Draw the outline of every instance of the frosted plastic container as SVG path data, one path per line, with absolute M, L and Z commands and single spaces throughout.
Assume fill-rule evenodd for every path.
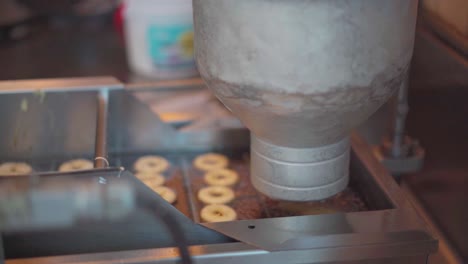
M 136 73 L 148 77 L 158 79 L 171 79 L 192 77 L 198 75 L 193 54 L 193 25 L 192 0 L 125 0 L 124 18 L 125 36 L 127 48 L 127 56 L 131 69 Z

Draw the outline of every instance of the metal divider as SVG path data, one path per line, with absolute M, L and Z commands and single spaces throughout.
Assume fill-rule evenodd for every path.
M 193 199 L 194 195 L 194 193 L 191 185 L 191 181 L 189 175 L 189 170 L 190 164 L 185 157 L 181 157 L 179 161 L 180 163 L 182 174 L 183 179 L 184 187 L 187 193 L 187 195 L 190 211 L 192 215 L 192 218 L 196 223 L 200 223 L 200 219 L 199 214 L 196 207 L 195 202 Z

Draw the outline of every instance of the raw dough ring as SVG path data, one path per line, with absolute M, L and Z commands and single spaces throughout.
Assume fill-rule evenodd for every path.
M 169 168 L 170 164 L 165 158 L 158 156 L 144 156 L 142 157 L 141 157 L 136 161 L 134 165 L 134 169 L 139 172 L 145 172 L 160 173 L 165 171 Z
M 60 165 L 59 170 L 61 172 L 67 172 L 74 171 L 85 170 L 94 168 L 94 164 L 92 161 L 84 159 L 75 159 L 63 163 Z
M 209 185 L 214 186 L 231 186 L 235 184 L 238 180 L 238 176 L 237 172 L 234 171 L 229 169 L 221 169 L 217 170 L 213 170 L 206 173 L 204 177 L 205 182 Z
M 229 161 L 227 157 L 223 155 L 214 153 L 208 153 L 198 156 L 194 161 L 194 166 L 199 169 L 204 171 L 208 171 L 216 169 L 221 169 L 227 167 Z
M 151 187 L 151 186 L 155 187 L 156 186 L 160 186 L 164 184 L 165 182 L 165 178 L 161 174 L 148 172 L 142 171 L 144 172 L 139 172 L 135 174 L 135 177 L 146 184 Z
M 223 204 L 231 202 L 235 197 L 234 192 L 229 188 L 221 186 L 211 186 L 203 188 L 198 192 L 198 199 L 204 203 L 209 204 Z
M 32 170 L 31 166 L 26 163 L 18 162 L 7 162 L 0 165 L 0 176 L 26 175 L 31 173 L 33 171 Z
M 175 202 L 177 198 L 175 191 L 167 187 L 163 186 L 159 186 L 152 188 L 152 189 L 165 200 L 169 203 L 171 203 L 171 204 Z
M 220 204 L 211 204 L 213 205 L 208 205 L 203 208 L 202 209 L 200 213 L 202 221 L 209 222 L 220 222 L 231 221 L 236 220 L 237 216 L 235 210 L 228 206 Z

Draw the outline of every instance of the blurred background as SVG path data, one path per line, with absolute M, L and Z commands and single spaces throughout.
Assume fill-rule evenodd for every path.
M 0 80 L 95 76 L 113 76 L 125 83 L 133 83 L 172 79 L 192 78 L 197 76 L 193 55 L 193 33 L 190 1 L 174 0 L 157 1 L 145 0 L 141 1 L 97 0 L 0 0 Z M 401 176 L 400 183 L 414 196 L 463 260 L 468 263 L 468 160 L 468 0 L 421 0 L 420 5 L 415 47 L 409 82 L 409 110 L 406 126 L 407 134 L 418 141 L 425 150 L 424 166 L 421 170 Z M 384 108 L 372 118 L 378 123 L 384 121 L 381 117 L 387 112 Z M 152 28 L 156 24 L 164 26 Z
M 142 76 L 152 79 L 172 79 L 192 77 L 197 75 L 193 58 L 193 27 L 191 1 L 182 0 L 148 1 L 91 0 L 49 1 L 21 0 L 0 0 L 0 40 L 2 61 L 10 61 L 1 75 L 0 79 L 12 79 L 112 75 L 124 81 L 130 81 Z

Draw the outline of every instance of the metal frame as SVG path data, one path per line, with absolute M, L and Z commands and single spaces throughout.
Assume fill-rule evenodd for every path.
M 436 250 L 437 242 L 427 232 L 421 220 L 413 211 L 409 202 L 388 173 L 375 159 L 364 141 L 355 134 L 352 139 L 353 152 L 352 157 L 352 175 L 361 177 L 368 185 L 361 188 L 373 188 L 379 191 L 368 193 L 372 207 L 390 207 L 390 209 L 348 214 L 340 214 L 239 221 L 204 225 L 220 232 L 243 241 L 234 243 L 194 246 L 190 247 L 190 252 L 197 263 L 329 263 L 360 263 L 366 259 L 370 263 L 425 263 L 428 254 Z M 8 260 L 6 264 L 53 263 L 136 263 L 177 263 L 178 256 L 176 248 L 161 248 L 156 249 L 125 251 L 56 257 Z
M 375 158 L 370 148 L 356 133 L 352 136 L 351 175 L 351 183 L 363 193 L 369 205 L 373 211 L 354 213 L 250 220 L 204 225 L 209 228 L 241 241 L 225 244 L 202 245 L 189 247 L 197 263 L 349 263 L 396 263 L 425 263 L 429 254 L 437 249 L 437 242 L 427 231 L 423 222 L 415 212 L 403 193 L 387 171 Z M 178 254 L 176 248 L 159 248 L 144 250 L 122 251 L 117 252 L 27 259 L 7 260 L 7 264 L 34 263 L 128 263 L 176 263 Z M 86 90 L 92 90 L 92 80 L 81 80 L 77 83 L 87 83 Z M 97 148 L 107 149 L 99 144 L 105 144 L 106 140 L 96 140 Z M 108 85 L 96 86 L 95 91 L 101 91 L 103 86 L 109 89 Z M 66 87 L 79 87 L 72 81 Z M 13 93 L 13 89 L 7 88 L 6 93 Z M 112 87 L 122 89 L 124 85 L 117 85 Z M 5 85 L 0 84 L 0 95 Z M 107 116 L 100 113 L 98 120 Z M 34 92 L 28 88 L 22 92 Z M 103 155 L 97 150 L 96 157 Z M 52 90 L 63 91 L 56 87 Z M 33 89 L 44 89 L 39 87 Z
M 112 89 L 122 89 L 123 87 L 122 83 L 115 78 L 111 77 L 83 77 L 79 78 L 67 78 L 45 79 L 18 80 L 8 81 L 0 81 L 0 94 L 12 94 L 38 92 L 61 92 L 84 91 L 96 91 L 103 88 Z
M 311 250 L 298 250 L 271 252 L 260 250 L 248 245 L 240 243 L 230 243 L 210 246 L 194 246 L 190 248 L 191 253 L 196 263 L 212 264 L 219 263 L 224 263 L 228 264 L 235 263 L 346 263 L 372 263 L 370 262 L 363 262 L 363 252 L 359 250 L 357 251 L 353 248 L 337 248 L 331 249 L 327 248 Z M 6 264 L 65 264 L 69 263 L 80 264 L 90 263 L 97 264 L 112 264 L 116 263 L 137 264 L 162 263 L 177 263 L 178 257 L 173 248 L 157 249 L 121 252 L 72 256 L 28 259 L 7 261 Z M 425 263 L 426 258 L 424 255 L 426 248 L 418 248 L 409 252 L 407 243 L 398 245 L 393 245 L 391 252 L 378 247 L 366 246 L 364 250 L 366 252 L 365 257 L 381 259 L 374 263 L 397 263 L 402 264 L 421 263 Z M 416 253 L 422 256 L 412 256 Z M 389 259 L 394 257 L 394 261 Z M 394 256 L 398 253 L 398 257 Z

